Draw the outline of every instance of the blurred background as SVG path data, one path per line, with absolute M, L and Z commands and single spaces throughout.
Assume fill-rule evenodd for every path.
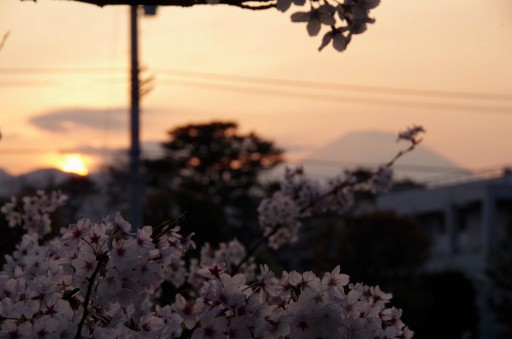
M 235 236 L 248 245 L 259 233 L 256 211 L 259 201 L 278 187 L 276 183 L 286 165 L 303 165 L 311 177 L 321 179 L 352 169 L 363 175 L 394 156 L 404 145 L 396 142 L 398 131 L 417 123 L 428 131 L 418 149 L 397 161 L 395 185 L 387 196 L 360 195 L 353 209 L 344 217 L 332 216 L 306 221 L 310 224 L 299 243 L 279 253 L 263 250 L 256 255 L 276 269 L 326 271 L 339 264 L 354 280 L 379 285 L 395 294 L 396 304 L 405 309 L 403 319 L 416 333 L 416 338 L 509 338 L 512 324 L 512 257 L 509 250 L 512 237 L 512 178 L 510 173 L 512 134 L 512 3 L 508 0 L 435 0 L 419 2 L 395 0 L 384 2 L 371 13 L 376 20 L 365 33 L 354 37 L 346 52 L 338 53 L 330 46 L 318 53 L 321 36 L 309 37 L 304 24 L 292 23 L 289 18 L 294 9 L 284 14 L 275 10 L 251 11 L 223 6 L 198 6 L 191 8 L 157 8 L 156 16 L 139 16 L 141 75 L 141 132 L 144 192 L 144 223 L 153 224 L 188 213 L 183 224 L 186 232 L 196 232 L 198 243 L 227 241 Z M 72 220 L 84 215 L 98 219 L 117 210 L 128 213 L 129 81 L 129 9 L 123 6 L 102 8 L 70 1 L 0 1 L 0 133 L 0 195 L 4 200 L 40 189 L 60 189 L 72 197 L 66 209 L 60 211 L 57 220 Z M 9 240 L 7 225 L 2 230 Z

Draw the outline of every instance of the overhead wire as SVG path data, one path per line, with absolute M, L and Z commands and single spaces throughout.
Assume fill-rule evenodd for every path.
M 439 90 L 376 86 L 335 83 L 284 79 L 227 74 L 181 70 L 161 68 L 154 68 L 159 74 L 175 76 L 188 77 L 212 80 L 219 80 L 232 82 L 284 86 L 291 87 L 349 91 L 356 92 L 388 94 L 398 95 L 431 97 L 438 97 L 477 100 L 496 100 L 512 102 L 512 94 L 496 93 L 470 92 Z
M 309 158 L 298 162 L 305 165 L 312 166 L 336 168 L 340 168 L 349 166 L 352 168 L 359 168 L 376 167 L 382 165 L 382 163 L 374 163 L 360 162 L 339 160 L 329 160 L 321 159 Z M 424 165 L 410 164 L 394 164 L 392 168 L 410 171 L 425 172 L 448 173 L 465 173 L 469 171 L 462 168 L 444 166 Z
M 66 90 L 82 91 L 86 89 L 94 87 L 102 83 L 123 82 L 126 80 L 123 78 L 115 78 L 111 77 L 109 78 L 104 78 L 90 79 L 83 83 L 72 83 L 59 81 L 49 80 L 18 80 L 0 81 L 0 87 L 41 87 L 41 86 L 54 88 L 60 90 Z
M 416 89 L 410 88 L 377 86 L 348 84 L 329 82 L 307 81 L 254 76 L 181 70 L 164 68 L 157 68 L 152 69 L 159 75 L 164 75 L 175 77 L 181 77 L 228 82 L 277 86 L 286 87 L 343 91 L 368 93 L 375 94 L 387 94 L 407 96 L 432 97 L 451 99 L 482 100 L 488 100 L 512 102 L 512 94 L 456 91 L 427 89 Z M 103 73 L 110 73 L 117 72 L 126 73 L 126 67 L 110 67 L 16 67 L 12 68 L 0 67 L 0 74 L 45 74 L 52 73 L 56 74 Z
M 440 109 L 450 111 L 462 111 L 482 113 L 512 114 L 512 106 L 497 105 L 489 105 L 490 102 L 512 103 L 512 95 L 501 93 L 468 92 L 422 89 L 360 85 L 294 80 L 251 76 L 180 70 L 162 68 L 155 68 L 154 70 L 158 76 L 164 75 L 161 84 L 196 88 L 206 90 L 227 91 L 247 94 L 313 100 L 331 101 L 336 102 L 389 106 L 426 109 Z M 125 68 L 119 67 L 29 67 L 7 68 L 0 68 L 0 74 L 78 74 L 127 72 Z M 407 100 L 384 97 L 377 97 L 380 95 L 394 95 L 419 98 L 433 97 L 441 99 L 480 101 L 486 101 L 486 104 L 471 104 L 460 102 L 451 102 Z M 26 86 L 49 85 L 48 82 L 41 83 L 33 82 L 0 82 L 0 87 L 13 86 Z M 339 92 L 366 93 L 372 96 L 339 95 Z M 111 77 L 107 81 L 113 81 Z M 250 86 L 239 86 L 241 84 Z M 169 77 L 173 80 L 165 79 Z
M 400 107 L 430 109 L 440 109 L 452 111 L 469 111 L 477 113 L 485 113 L 512 114 L 512 106 L 508 107 L 504 106 L 487 106 L 445 102 L 446 103 L 434 102 L 408 101 L 392 99 L 369 97 L 358 97 L 335 94 L 331 94 L 304 92 L 292 92 L 281 89 L 276 89 L 252 87 L 242 87 L 234 85 L 229 85 L 217 83 L 208 83 L 200 81 L 179 79 L 170 81 L 163 80 L 161 84 L 168 85 L 183 86 L 208 90 L 227 91 L 247 94 L 283 97 L 287 97 L 295 99 L 303 99 L 329 101 L 348 103 L 360 103 L 374 105 L 382 105 Z
M 0 67 L 0 74 L 20 75 L 43 74 L 53 73 L 54 74 L 67 74 L 71 75 L 82 74 L 101 73 L 101 74 L 109 72 L 117 72 L 126 73 L 126 67 L 114 67 L 116 68 L 108 67 L 65 67 L 60 67 Z
M 342 84 L 248 76 L 168 69 L 164 68 L 155 68 L 157 76 L 164 75 L 163 84 L 183 86 L 203 89 L 227 91 L 251 94 L 320 100 L 360 103 L 378 105 L 386 105 L 475 112 L 508 114 L 512 114 L 512 107 L 475 105 L 446 102 L 423 102 L 371 97 L 342 96 L 331 92 L 341 92 L 370 93 L 374 95 L 394 95 L 418 97 L 437 97 L 445 99 L 491 101 L 512 102 L 512 95 L 497 93 L 465 92 L 433 90 L 424 90 L 405 88 Z M 109 73 L 126 72 L 126 68 L 109 66 L 111 67 L 58 67 L 40 68 L 36 67 L 0 68 L 0 74 L 62 74 L 71 75 L 75 74 Z M 406 166 L 410 170 L 433 171 L 454 171 L 450 168 L 439 168 L 435 166 L 405 165 L 396 165 L 401 167 Z M 37 82 L 31 81 L 10 82 L 0 82 L 0 86 L 11 86 L 17 84 L 21 86 L 36 85 L 49 85 L 48 81 Z M 320 166 L 326 166 L 329 160 L 309 159 L 308 164 Z M 304 92 L 304 89 L 327 90 L 332 94 Z M 10 150 L 2 149 L 0 153 L 7 154 Z M 14 150 L 11 154 L 19 154 L 20 150 Z M 364 164 L 350 163 L 354 165 L 376 165 L 374 164 Z M 115 79 L 110 77 L 106 80 L 110 83 Z M 41 149 L 33 152 L 40 153 Z M 349 162 L 339 161 L 340 164 Z M 164 79 L 168 77 L 174 80 Z M 246 86 L 241 88 L 240 84 Z
M 0 87 L 23 87 L 42 86 L 60 86 L 63 84 L 53 81 L 46 80 L 36 81 L 19 80 L 15 81 L 0 81 Z

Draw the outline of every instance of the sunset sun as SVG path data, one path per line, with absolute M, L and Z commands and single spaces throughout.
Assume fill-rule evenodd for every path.
M 65 172 L 72 173 L 84 176 L 88 174 L 88 170 L 83 159 L 80 155 L 74 154 L 70 154 L 72 155 L 66 155 L 62 162 L 59 164 L 59 168 L 63 171 Z

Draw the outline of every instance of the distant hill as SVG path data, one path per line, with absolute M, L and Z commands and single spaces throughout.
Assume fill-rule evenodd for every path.
M 62 184 L 74 174 L 63 172 L 57 169 L 50 168 L 48 169 L 43 169 L 37 170 L 18 176 L 13 176 L 2 170 L 0 170 L 0 196 L 5 197 L 9 197 L 17 194 L 21 189 L 27 188 L 35 190 L 42 189 L 46 189 L 54 185 Z
M 42 169 L 30 172 L 26 174 L 19 176 L 18 179 L 24 184 L 31 187 L 39 188 L 43 188 L 51 186 L 60 184 L 64 182 L 72 176 L 72 174 L 64 172 L 54 168 L 49 168 L 47 169 Z
M 6 179 L 10 178 L 13 176 L 9 174 L 9 173 L 2 169 L 0 169 L 0 181 Z
M 389 133 L 377 131 L 364 131 L 351 133 L 345 135 L 323 147 L 314 151 L 298 163 L 302 164 L 309 175 L 315 178 L 323 178 L 333 176 L 340 173 L 345 169 L 353 169 L 362 167 L 371 169 L 392 159 L 399 150 L 408 147 L 407 142 L 396 142 L 396 135 Z M 397 161 L 395 168 L 395 178 L 408 178 L 421 182 L 462 174 L 469 175 L 469 171 L 466 170 L 421 143 L 415 150 Z M 33 189 L 43 189 L 62 183 L 74 175 L 55 169 L 41 169 L 18 176 L 13 176 L 0 169 L 0 196 L 7 197 L 17 193 L 21 188 L 26 187 Z M 284 166 L 280 166 L 264 177 L 268 179 L 280 179 L 284 170 Z M 105 173 L 98 173 L 90 176 L 90 179 L 100 185 L 105 184 Z
M 343 136 L 322 148 L 314 151 L 301 161 L 307 173 L 316 178 L 322 178 L 331 176 L 341 173 L 343 169 L 353 169 L 362 167 L 371 169 L 392 159 L 398 151 L 409 146 L 405 141 L 396 142 L 397 136 L 391 133 L 376 131 L 364 131 L 350 133 Z M 469 174 L 468 171 L 424 145 L 420 144 L 414 151 L 399 159 L 395 165 L 395 177 L 402 179 L 407 178 L 422 182 L 457 174 Z M 283 173 L 282 168 L 278 171 Z

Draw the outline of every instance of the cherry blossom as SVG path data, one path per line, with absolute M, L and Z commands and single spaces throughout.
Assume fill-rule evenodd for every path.
M 261 264 L 258 272 L 253 254 L 256 247 L 247 249 L 236 239 L 213 249 L 208 243 L 201 249 L 199 258 L 186 258 L 185 254 L 195 246 L 191 235 L 182 236 L 178 223 L 165 223 L 157 227 L 147 226 L 136 230 L 119 214 L 98 222 L 83 218 L 62 229 L 52 239 L 43 241 L 42 235 L 50 233 L 51 213 L 66 200 L 61 194 L 38 192 L 35 196 L 12 200 L 1 208 L 11 227 L 19 227 L 26 231 L 12 253 L 5 256 L 5 263 L 0 272 L 0 337 L 21 337 L 61 338 L 82 337 L 105 338 L 177 338 L 183 336 L 195 338 L 330 338 L 411 338 L 414 334 L 401 320 L 402 310 L 388 305 L 393 297 L 376 286 L 368 286 L 361 283 L 351 284 L 348 276 L 342 273 L 340 266 L 319 276 L 312 272 L 283 271 L 279 276 Z M 398 137 L 412 143 L 408 150 L 402 151 L 389 163 L 378 168 L 369 180 L 359 180 L 349 172 L 321 183 L 308 178 L 301 168 L 287 170 L 279 190 L 259 205 L 259 219 L 263 233 L 261 244 L 266 240 L 270 248 L 276 249 L 298 238 L 302 219 L 328 211 L 344 212 L 350 207 L 355 191 L 362 190 L 379 192 L 389 187 L 392 162 L 421 142 L 416 136 L 424 129 L 414 126 Z M 174 301 L 167 305 L 158 305 L 158 298 L 162 284 L 166 279 L 184 291 L 174 295 Z M 359 1 L 357 6 L 372 8 L 378 1 Z
M 304 0 L 277 0 L 276 7 L 279 10 L 283 12 L 287 11 L 290 7 L 292 3 L 298 6 L 302 6 L 304 5 L 306 1 Z
M 419 139 L 417 139 L 418 135 L 425 132 L 425 130 L 422 126 L 413 125 L 413 126 L 408 128 L 404 131 L 399 133 L 398 138 L 398 140 L 402 140 L 409 141 L 415 143 L 419 142 Z
M 392 184 L 393 173 L 393 169 L 389 166 L 380 166 L 375 172 L 371 179 L 369 181 L 369 186 L 371 191 L 375 193 L 383 193 L 388 191 Z
M 344 35 L 346 28 L 333 28 L 323 36 L 322 42 L 318 49 L 320 51 L 322 50 L 332 42 L 335 49 L 340 52 L 344 51 L 350 41 L 350 38 Z
M 10 202 L 2 206 L 0 211 L 5 214 L 10 228 L 20 226 L 28 232 L 37 234 L 42 237 L 51 232 L 51 221 L 49 215 L 65 203 L 67 197 L 58 191 L 53 191 L 51 194 L 47 195 L 42 191 L 37 191 L 36 195 L 23 197 L 21 205 L 19 200 L 13 197 Z
M 414 149 L 421 140 L 417 139 L 417 135 L 425 130 L 421 127 L 414 126 L 399 134 L 399 139 L 410 141 L 410 146 L 406 149 L 399 151 L 391 161 L 378 167 L 372 174 L 369 179 L 358 179 L 356 175 L 348 171 L 343 175 L 339 175 L 323 182 L 315 181 L 308 177 L 302 167 L 286 169 L 278 191 L 270 198 L 263 199 L 258 208 L 260 225 L 270 248 L 276 249 L 288 243 L 295 243 L 298 239 L 303 219 L 329 211 L 343 213 L 350 209 L 354 201 L 354 192 L 365 191 L 376 194 L 385 192 L 392 186 L 393 172 L 392 166 L 396 160 Z M 369 1 L 366 5 L 372 6 L 375 2 Z
M 322 24 L 331 26 L 335 24 L 334 14 L 336 9 L 327 3 L 316 8 L 312 8 L 309 12 L 295 12 L 291 17 L 292 22 L 307 22 L 307 31 L 310 36 L 316 36 L 320 32 Z

